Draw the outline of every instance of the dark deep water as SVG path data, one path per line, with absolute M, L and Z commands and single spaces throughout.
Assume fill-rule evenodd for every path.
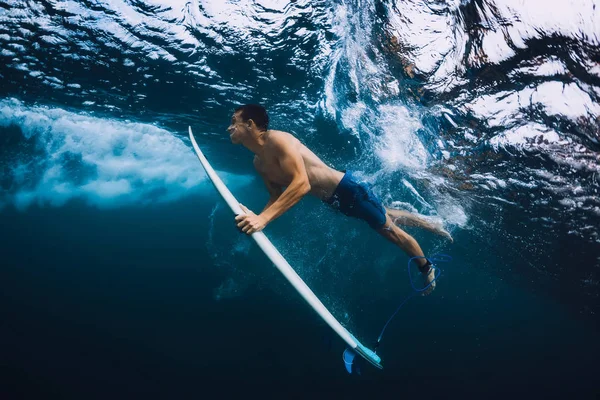
M 579 318 L 552 299 L 506 283 L 483 270 L 468 271 L 456 259 L 436 297 L 412 299 L 389 328 L 380 350 L 386 367 L 382 372 L 367 367 L 359 378 L 346 375 L 341 359 L 342 345 L 295 294 L 284 291 L 287 285 L 278 275 L 268 272 L 260 257 L 239 260 L 237 265 L 258 275 L 241 295 L 215 302 L 213 291 L 227 275 L 212 265 L 205 246 L 208 220 L 193 216 L 198 209 L 211 206 L 214 196 L 191 198 L 164 206 L 89 212 L 88 207 L 77 203 L 68 207 L 30 210 L 27 214 L 7 210 L 2 219 L 13 227 L 4 240 L 2 277 L 3 330 L 2 391 L 10 398 L 192 397 L 257 394 L 277 398 L 284 397 L 382 395 L 389 397 L 403 395 L 490 397 L 521 396 L 541 397 L 582 395 L 591 399 L 596 391 L 597 325 Z M 407 284 L 379 284 L 389 291 L 400 285 L 403 293 L 363 302 L 371 308 L 361 318 L 374 325 L 371 334 L 375 335 L 399 298 L 407 293 Z M 390 271 L 388 277 L 398 282 L 404 274 Z
M 599 156 L 600 121 L 600 14 L 594 1 L 363 1 L 0 1 L 0 273 L 1 317 L 0 398 L 185 398 L 256 395 L 269 398 L 355 398 L 368 396 L 598 398 L 600 242 Z M 245 102 L 261 102 L 269 110 L 273 128 L 292 132 L 335 169 L 357 169 L 386 204 L 440 219 L 455 238 L 454 245 L 423 231 L 407 228 L 428 255 L 441 252 L 453 255 L 432 296 L 411 298 L 388 328 L 379 350 L 385 369 L 364 368 L 361 376 L 348 376 L 341 361 L 344 348 L 249 239 L 235 231 L 231 215 L 208 183 L 185 135 L 191 124 L 200 147 L 239 200 L 254 210 L 261 210 L 268 197 L 251 166 L 251 153 L 231 145 L 224 132 L 234 107 Z M 370 347 L 388 317 L 410 292 L 405 255 L 379 238 L 365 225 L 334 212 L 308 197 L 267 228 L 266 234 L 340 321 Z

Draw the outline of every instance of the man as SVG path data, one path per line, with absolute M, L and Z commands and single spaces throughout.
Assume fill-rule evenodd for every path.
M 343 214 L 364 220 L 381 235 L 399 247 L 410 257 L 419 256 L 423 257 L 423 252 L 414 238 L 399 228 L 396 224 L 419 227 L 444 236 L 452 241 L 451 235 L 440 226 L 409 212 L 385 208 L 367 185 L 356 180 L 351 171 L 341 172 L 329 167 L 297 139 L 287 132 L 268 129 L 269 118 L 263 106 L 250 104 L 237 108 L 232 117 L 230 125 L 227 129 L 233 144 L 241 144 L 254 153 L 254 166 L 261 176 L 270 195 L 270 199 L 260 214 L 256 214 L 240 204 L 246 214 L 236 216 L 237 225 L 246 235 L 263 230 L 269 223 L 283 214 L 293 206 L 304 196 L 309 193 L 340 210 Z M 432 283 L 426 294 L 430 293 L 435 287 L 433 266 L 424 258 L 416 259 L 426 285 Z

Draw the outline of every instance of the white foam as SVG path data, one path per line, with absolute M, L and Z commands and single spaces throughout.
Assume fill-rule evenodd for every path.
M 600 106 L 592 100 L 589 94 L 584 91 L 575 83 L 564 84 L 561 82 L 551 81 L 553 82 L 546 82 L 538 86 L 531 97 L 531 102 L 543 104 L 548 114 L 553 115 L 562 115 L 566 116 L 570 119 L 574 120 L 582 116 L 590 115 L 594 117 L 600 115 Z
M 575 83 L 564 84 L 560 82 L 552 81 L 543 83 L 533 88 L 528 87 L 518 92 L 502 92 L 491 95 L 478 96 L 472 103 L 464 105 L 465 109 L 481 119 L 485 119 L 489 127 L 510 125 L 511 121 L 522 119 L 523 110 L 529 109 L 538 105 L 542 106 L 548 115 L 565 116 L 572 120 L 582 117 L 586 117 L 600 115 L 600 106 L 592 100 L 589 94 L 584 91 Z
M 47 76 L 44 78 L 59 85 L 63 85 L 63 81 L 55 77 L 49 76 Z
M 510 178 L 509 177 L 508 182 L 514 185 L 526 188 L 532 189 L 537 187 L 538 185 L 537 186 L 536 182 L 524 182 L 514 178 Z
M 95 206 L 104 207 L 175 200 L 197 187 L 205 176 L 191 148 L 178 137 L 167 131 L 153 125 L 93 117 L 54 108 L 27 106 L 16 100 L 2 100 L 0 104 L 0 127 L 15 125 L 19 127 L 26 139 L 34 139 L 42 155 L 32 155 L 32 160 L 21 160 L 15 165 L 9 166 L 17 189 L 1 202 L 14 204 L 21 209 L 35 203 L 40 204 L 61 205 L 71 199 L 80 198 Z M 73 159 L 76 166 L 73 172 Z
M 15 43 L 10 43 L 9 42 L 8 47 L 12 47 L 11 48 L 22 53 L 24 53 L 26 52 L 26 48 L 22 45 Z
M 567 69 L 563 62 L 555 57 L 553 56 L 546 60 L 543 60 L 540 65 L 530 66 L 525 66 L 520 68 L 509 74 L 511 77 L 516 72 L 534 75 L 539 76 L 550 76 L 562 74 L 567 74 Z
M 17 29 L 21 34 L 25 39 L 33 34 L 33 32 L 25 28 L 21 27 Z
M 470 178 L 475 179 L 487 181 L 485 183 L 495 189 L 499 186 L 499 187 L 504 188 L 507 186 L 506 181 L 503 180 L 496 177 L 489 173 L 485 173 L 487 174 L 474 174 L 470 175 Z
M 469 220 L 468 216 L 462 206 L 454 201 L 448 198 L 442 198 L 436 205 L 436 211 L 439 216 L 443 219 L 445 223 L 457 226 L 462 228 L 466 228 L 468 224 Z
M 337 118 L 339 100 L 336 88 L 339 87 L 336 78 L 339 69 L 343 69 L 345 77 L 353 87 L 353 91 L 359 99 L 359 104 L 367 98 L 371 101 L 381 103 L 398 95 L 400 89 L 399 83 L 386 68 L 386 63 L 379 62 L 382 57 L 379 50 L 372 44 L 371 32 L 369 28 L 373 23 L 374 16 L 373 4 L 365 4 L 360 13 L 352 12 L 346 4 L 341 4 L 329 11 L 332 22 L 331 30 L 338 38 L 335 51 L 331 52 L 326 46 L 321 53 L 329 59 L 329 71 L 325 82 L 324 97 L 320 107 L 333 118 Z M 344 122 L 346 129 L 355 129 L 350 127 Z
M 427 165 L 428 157 L 428 153 L 415 131 L 422 128 L 420 121 L 410 113 L 406 107 L 399 105 L 383 105 L 378 108 L 379 116 L 377 119 L 377 127 L 381 134 L 375 138 L 376 141 L 374 147 L 375 153 L 382 161 L 385 166 L 391 170 L 396 170 L 399 168 L 404 168 L 412 171 L 424 169 Z
M 380 169 L 369 177 L 372 183 L 381 179 L 386 180 L 390 176 L 399 172 L 417 180 L 425 179 L 431 184 L 433 195 L 426 200 L 407 179 L 404 184 L 412 194 L 411 200 L 415 200 L 429 213 L 435 213 L 439 205 L 455 216 L 460 215 L 453 224 L 466 224 L 467 217 L 460 204 L 452 204 L 453 200 L 435 192 L 435 187 L 447 185 L 445 179 L 433 175 L 427 171 L 428 164 L 433 160 L 418 133 L 427 133 L 418 111 L 409 111 L 408 107 L 396 101 L 400 86 L 386 62 L 379 62 L 386 57 L 377 46 L 373 45 L 373 29 L 377 23 L 377 11 L 372 1 L 357 7 L 344 2 L 330 9 L 331 30 L 337 38 L 333 51 L 328 53 L 328 72 L 325 79 L 324 95 L 319 105 L 323 111 L 337 121 L 344 130 L 348 130 L 360 138 L 366 157 L 372 159 L 372 153 L 378 158 Z M 392 204 L 396 194 L 394 189 L 383 185 L 382 193 Z M 350 100 L 346 89 L 338 90 L 350 86 L 357 100 Z M 439 42 L 427 47 L 439 55 L 440 47 Z M 388 15 L 393 19 L 402 17 L 395 10 Z M 397 7 L 412 6 L 406 1 Z M 419 39 L 427 40 L 422 34 Z M 448 116 L 450 123 L 455 122 Z M 425 54 L 432 60 L 431 54 Z
M 484 35 L 481 46 L 486 57 L 486 62 L 498 63 L 515 55 L 514 50 L 507 44 L 504 32 L 499 30 L 489 32 L 485 35 Z M 477 65 L 477 62 L 472 62 L 472 65 Z M 475 53 L 470 53 L 472 57 Z
M 517 147 L 540 146 L 535 144 L 536 142 L 544 143 L 559 143 L 561 139 L 558 133 L 542 125 L 530 123 L 513 129 L 510 129 L 490 139 L 490 144 L 495 148 L 509 146 Z
M 389 17 L 389 30 L 407 50 L 402 56 L 407 57 L 415 66 L 415 70 L 430 75 L 428 87 L 433 90 L 448 90 L 465 81 L 463 76 L 465 72 L 464 57 L 468 56 L 469 64 L 476 67 L 486 63 L 498 63 L 514 56 L 515 51 L 509 42 L 517 48 L 527 48 L 526 40 L 557 35 L 584 41 L 593 46 L 600 44 L 600 8 L 596 7 L 596 0 L 565 0 L 560 2 L 543 0 L 492 0 L 474 4 L 478 14 L 482 17 L 480 34 L 481 45 L 466 46 L 468 40 L 467 29 L 459 8 L 464 1 L 459 0 L 440 2 L 442 9 L 432 13 L 433 3 L 422 0 L 415 0 L 408 2 L 389 2 L 387 13 Z M 548 70 L 544 71 L 544 65 L 538 74 L 550 74 L 562 67 L 556 64 L 547 66 Z M 590 70 L 597 64 L 590 60 L 580 61 L 589 65 Z
M 52 45 L 63 44 L 67 43 L 68 42 L 64 39 L 60 37 L 53 35 L 52 36 L 48 35 L 42 35 L 41 37 L 40 35 L 40 40 Z
M 14 67 L 15 69 L 20 70 L 25 72 L 29 72 L 30 71 L 26 63 L 15 64 Z M 15 61 L 17 60 L 16 58 Z
M 387 13 L 389 17 L 389 31 L 398 41 L 411 49 L 410 53 L 401 56 L 409 57 L 417 72 L 432 74 L 430 81 L 435 82 L 441 81 L 450 77 L 457 76 L 457 72 L 463 71 L 462 58 L 464 54 L 467 37 L 463 29 L 455 27 L 456 23 L 455 16 L 461 1 L 448 2 L 446 12 L 430 13 L 432 3 L 424 0 L 419 0 L 408 2 L 397 2 L 389 3 Z
M 403 179 L 402 182 L 414 195 L 417 200 L 424 206 L 426 210 L 431 211 L 429 210 L 434 210 L 434 207 L 433 207 L 421 196 L 413 185 L 405 179 Z

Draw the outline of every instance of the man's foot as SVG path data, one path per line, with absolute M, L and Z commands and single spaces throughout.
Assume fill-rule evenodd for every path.
M 422 292 L 422 295 L 425 296 L 431 294 L 435 288 L 436 284 L 435 280 L 435 275 L 436 271 L 434 266 L 430 266 L 427 270 L 423 271 L 423 269 L 421 272 L 423 276 L 424 280 L 424 287 L 428 288 Z M 428 287 L 426 286 L 431 285 Z
M 442 227 L 440 227 L 439 231 L 435 232 L 442 236 L 446 238 L 452 243 L 453 243 L 453 239 L 449 232 Z
M 443 223 L 441 219 L 433 217 L 427 217 L 428 222 L 430 226 L 429 229 L 432 232 L 446 238 L 451 242 L 453 242 L 453 239 L 451 235 L 448 231 L 444 229 Z

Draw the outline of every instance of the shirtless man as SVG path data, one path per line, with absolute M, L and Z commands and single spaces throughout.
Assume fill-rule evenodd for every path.
M 250 104 L 237 108 L 232 117 L 230 125 L 227 129 L 233 144 L 241 144 L 254 153 L 254 166 L 261 176 L 270 195 L 270 199 L 260 214 L 256 214 L 240 204 L 246 214 L 236 216 L 237 226 L 248 235 L 263 230 L 268 224 L 291 208 L 304 196 L 309 193 L 336 208 L 346 215 L 362 219 L 381 235 L 399 247 L 410 257 L 419 256 L 423 257 L 423 252 L 414 238 L 399 228 L 396 224 L 419 227 L 444 236 L 451 240 L 451 235 L 440 226 L 409 212 L 386 208 L 364 182 L 357 181 L 351 171 L 341 172 L 329 167 L 297 139 L 287 132 L 268 129 L 269 118 L 266 111 L 262 106 Z M 426 285 L 434 281 L 425 294 L 429 293 L 435 288 L 434 268 L 428 260 L 421 258 L 415 260 L 423 276 Z

